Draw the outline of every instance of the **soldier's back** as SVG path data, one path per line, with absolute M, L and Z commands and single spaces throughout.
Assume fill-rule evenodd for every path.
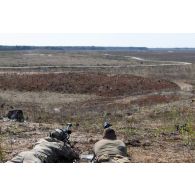
M 94 152 L 96 156 L 99 156 L 107 154 L 108 155 L 112 156 L 116 155 L 127 156 L 127 152 L 126 145 L 120 140 L 115 140 L 103 139 L 99 141 L 94 145 Z

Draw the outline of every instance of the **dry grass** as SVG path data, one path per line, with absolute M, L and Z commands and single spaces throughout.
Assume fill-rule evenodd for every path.
M 66 94 L 51 92 L 44 91 L 42 92 L 27 92 L 29 91 L 22 92 L 11 90 L 9 90 L 3 91 L 1 89 L 0 94 L 0 98 L 1 102 L 6 101 L 16 103 L 22 103 L 20 102 L 26 103 L 30 103 L 48 105 L 54 105 L 72 103 L 77 102 L 81 102 L 86 101 L 90 99 L 94 99 L 95 97 L 95 95 L 77 94 Z

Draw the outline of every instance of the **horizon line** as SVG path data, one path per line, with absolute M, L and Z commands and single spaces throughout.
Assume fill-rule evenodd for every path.
M 3 44 L 2 46 L 0 43 L 0 47 L 55 47 L 53 48 L 58 47 L 78 47 L 76 48 L 83 47 L 88 47 L 105 48 L 139 48 L 156 49 L 195 49 L 195 47 L 186 47 L 188 46 L 184 47 L 155 47 L 139 46 L 109 46 L 93 45 L 21 45 L 23 44 L 19 45 L 7 45 Z

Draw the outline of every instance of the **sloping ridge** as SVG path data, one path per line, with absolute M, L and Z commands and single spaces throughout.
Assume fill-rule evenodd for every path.
M 140 76 L 130 75 L 110 75 L 99 73 L 36 73 L 32 74 L 24 73 L 19 74 L 17 73 L 6 73 L 4 74 L 0 74 L 0 88 L 5 90 L 7 89 L 23 91 L 48 91 L 64 93 L 70 93 L 89 94 L 93 94 L 101 96 L 118 96 L 125 95 L 144 94 L 149 93 L 155 91 L 170 91 L 180 89 L 175 83 L 168 81 L 149 78 L 145 78 Z

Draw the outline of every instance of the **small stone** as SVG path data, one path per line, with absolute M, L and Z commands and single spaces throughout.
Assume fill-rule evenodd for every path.
M 127 145 L 130 145 L 134 147 L 140 147 L 141 145 L 141 144 L 140 140 L 136 139 L 131 139 L 133 140 L 129 140 L 127 143 Z
M 88 141 L 88 143 L 93 143 L 95 141 L 91 138 L 89 138 Z
M 146 146 L 151 146 L 151 142 L 148 140 L 146 140 L 143 144 L 144 148 Z
M 129 112 L 126 113 L 127 116 L 130 116 L 134 113 Z

